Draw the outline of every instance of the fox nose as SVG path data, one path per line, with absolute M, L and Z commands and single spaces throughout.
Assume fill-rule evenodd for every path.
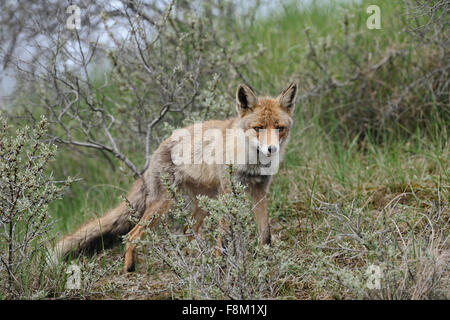
M 276 153 L 278 150 L 277 146 L 273 145 L 269 145 L 268 148 L 268 153 Z

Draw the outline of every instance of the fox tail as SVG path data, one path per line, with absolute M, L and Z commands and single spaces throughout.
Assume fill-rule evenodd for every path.
M 89 221 L 71 233 L 62 238 L 51 251 L 51 261 L 56 262 L 69 256 L 75 257 L 83 253 L 92 253 L 106 247 L 110 247 L 116 243 L 121 241 L 121 237 L 130 231 L 133 225 L 129 218 L 132 213 L 127 203 L 124 201 L 115 208 L 109 211 L 99 218 L 95 218 Z M 146 196 L 144 183 L 142 179 L 138 179 L 133 185 L 126 199 L 129 201 L 140 218 L 145 210 L 145 200 Z

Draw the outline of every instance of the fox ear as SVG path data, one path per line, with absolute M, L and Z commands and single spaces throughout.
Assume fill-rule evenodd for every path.
M 279 100 L 280 104 L 287 112 L 291 114 L 294 108 L 295 102 L 296 102 L 297 92 L 297 83 L 293 82 L 285 89 L 284 89 L 277 99 Z
M 258 100 L 252 88 L 247 85 L 243 84 L 241 84 L 237 87 L 236 98 L 236 108 L 239 115 L 242 116 L 246 113 L 250 111 L 252 111 L 253 107 L 257 104 L 257 100 Z

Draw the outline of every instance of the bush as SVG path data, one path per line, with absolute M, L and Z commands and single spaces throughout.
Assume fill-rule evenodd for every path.
M 244 186 L 229 176 L 229 193 L 222 195 L 215 199 L 204 196 L 198 198 L 200 208 L 209 213 L 203 224 L 203 235 L 197 234 L 192 231 L 193 221 L 189 218 L 186 201 L 182 195 L 171 186 L 167 186 L 176 201 L 168 216 L 163 218 L 158 228 L 154 231 L 147 231 L 148 239 L 139 241 L 140 246 L 146 246 L 151 253 L 152 264 L 157 260 L 161 260 L 177 277 L 180 281 L 179 285 L 183 290 L 186 299 L 254 299 L 283 298 L 283 289 L 290 277 L 289 269 L 296 263 L 296 258 L 285 248 L 281 242 L 276 242 L 269 246 L 259 246 L 256 227 L 249 198 L 247 199 Z M 174 232 L 173 221 L 182 223 L 188 221 L 184 234 Z
M 46 68 L 30 71 L 20 68 L 20 84 L 15 102 L 15 112 L 25 110 L 27 116 L 34 117 L 44 113 L 52 124 L 49 129 L 56 142 L 80 149 L 96 150 L 102 157 L 116 159 L 133 177 L 138 177 L 149 164 L 151 153 L 173 129 L 189 121 L 228 117 L 234 113 L 234 108 L 228 108 L 223 102 L 228 93 L 234 94 L 237 78 L 244 82 L 243 70 L 249 68 L 252 60 L 260 51 L 240 54 L 238 45 L 229 43 L 229 26 L 237 20 L 230 10 L 231 1 L 195 1 L 172 1 L 163 9 L 153 1 L 128 1 L 122 0 L 112 9 L 104 3 L 92 4 L 92 10 L 102 19 L 95 26 L 83 23 L 80 30 L 65 30 L 59 33 L 51 32 L 52 25 L 40 25 L 37 32 L 49 36 L 48 42 L 60 45 L 56 51 L 53 47 L 40 47 L 42 63 Z M 91 42 L 91 34 L 94 30 L 107 37 L 107 41 Z M 60 10 L 57 18 L 65 21 L 65 10 Z M 110 25 L 120 25 L 122 29 L 118 32 Z M 212 104 L 212 99 L 223 103 Z M 124 31 L 131 36 L 123 36 Z M 74 65 L 69 70 L 66 65 Z M 27 92 L 23 100 L 22 92 Z M 28 97 L 31 91 L 34 98 Z M 20 58 L 16 63 L 20 65 Z
M 403 299 L 448 299 L 450 290 L 449 265 L 450 253 L 447 242 L 448 232 L 446 222 L 448 218 L 447 203 L 437 201 L 424 213 L 399 203 L 403 195 L 394 198 L 382 211 L 373 211 L 369 212 L 365 209 L 356 207 L 355 202 L 348 206 L 323 203 L 317 208 L 317 213 L 325 215 L 326 226 L 323 230 L 326 234 L 325 238 L 314 253 L 316 261 L 308 268 L 315 271 L 314 277 L 324 286 L 326 282 L 327 290 L 343 292 L 355 298 L 396 300 Z
M 61 197 L 70 180 L 64 181 L 54 181 L 52 175 L 45 171 L 50 161 L 54 158 L 56 151 L 56 146 L 45 142 L 44 137 L 48 123 L 44 117 L 33 129 L 26 127 L 16 130 L 15 136 L 10 136 L 9 127 L 6 120 L 0 118 L 1 123 L 0 134 L 0 236 L 1 240 L 0 249 L 0 285 L 3 298 L 30 298 L 36 294 L 41 295 L 40 289 L 44 280 L 44 275 L 46 246 L 48 242 L 47 234 L 52 226 L 52 222 L 49 212 L 48 207 L 51 202 Z

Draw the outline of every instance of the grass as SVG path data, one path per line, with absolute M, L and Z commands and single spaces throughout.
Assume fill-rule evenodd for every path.
M 114 165 L 114 169 L 106 159 L 96 154 L 82 154 L 70 149 L 63 148 L 59 154 L 54 164 L 54 170 L 62 175 L 69 175 L 74 177 L 79 180 L 71 186 L 70 193 L 63 199 L 54 203 L 52 211 L 57 219 L 57 224 L 54 230 L 64 233 L 72 230 L 83 222 L 93 217 L 93 215 L 100 215 L 120 201 L 119 197 L 126 193 L 133 180 L 133 178 L 126 174 L 120 174 L 120 164 L 113 160 Z
M 292 2 L 279 7 L 277 11 L 271 13 L 250 27 L 244 36 L 244 50 L 251 48 L 256 43 L 260 43 L 267 49 L 264 55 L 257 60 L 257 69 L 263 76 L 258 79 L 254 79 L 256 88 L 266 87 L 267 85 L 276 93 L 282 84 L 283 77 L 298 73 L 298 68 L 307 62 L 306 56 L 309 51 L 307 37 L 307 31 L 312 39 L 326 41 L 327 37 L 339 41 L 344 41 L 346 29 L 358 30 L 358 34 L 353 45 L 369 50 L 375 44 L 385 47 L 393 42 L 399 42 L 397 32 L 399 25 L 397 18 L 392 20 L 390 15 L 401 6 L 388 1 L 376 1 L 383 13 L 383 30 L 368 30 L 365 25 L 366 20 L 365 5 L 356 5 L 351 3 L 327 2 L 321 2 L 313 1 L 310 5 L 305 5 L 300 2 Z M 348 27 L 343 26 L 346 18 L 348 22 Z M 340 69 L 337 63 L 335 69 Z M 343 62 L 338 60 L 333 62 Z
M 438 281 L 436 297 L 448 297 L 448 272 L 440 259 L 448 253 L 450 181 L 449 177 L 450 151 L 446 121 L 433 115 L 425 128 L 419 127 L 409 135 L 385 134 L 382 139 L 367 132 L 362 136 L 342 133 L 335 129 L 342 125 L 334 111 L 346 105 L 336 105 L 332 94 L 322 98 L 302 100 L 296 107 L 295 126 L 285 160 L 271 187 L 269 207 L 275 241 L 285 241 L 295 251 L 300 261 L 296 270 L 292 270 L 292 279 L 285 289 L 284 296 L 290 298 L 311 299 L 380 298 L 422 298 L 431 296 L 415 294 L 421 285 L 430 285 L 431 280 L 418 277 L 422 271 L 437 268 Z M 332 5 L 325 7 L 314 4 L 300 11 L 295 4 L 281 6 L 277 12 L 261 18 L 241 34 L 242 50 L 252 50 L 259 43 L 267 50 L 255 62 L 256 71 L 247 72 L 251 83 L 260 92 L 276 93 L 293 77 L 299 79 L 301 87 L 303 73 L 311 68 L 306 29 L 313 40 L 326 42 L 327 35 L 337 42 L 346 40 L 342 17 L 348 12 L 349 29 L 358 30 L 352 44 L 357 50 L 382 52 L 390 46 L 404 46 L 404 36 L 400 31 L 400 19 L 396 13 L 399 4 L 389 1 L 377 1 L 381 8 L 383 29 L 371 31 L 365 27 L 365 0 L 362 5 Z M 83 155 L 64 148 L 53 168 L 58 175 L 79 177 L 81 181 L 74 183 L 66 198 L 55 203 L 52 211 L 58 220 L 54 234 L 67 232 L 94 215 L 99 215 L 119 202 L 118 195 L 125 194 L 134 179 L 119 169 L 119 165 L 113 159 L 114 169 L 106 159 L 96 154 Z M 183 297 L 183 291 L 164 266 L 156 261 L 142 265 L 136 274 L 127 277 L 120 274 L 123 250 L 119 247 L 92 259 L 101 265 L 113 265 L 103 273 L 99 273 L 92 292 L 84 292 L 82 296 L 88 298 L 164 298 Z M 369 292 L 360 286 L 362 275 L 370 264 L 386 265 L 385 279 L 388 285 L 378 292 Z M 343 63 L 336 54 L 328 62 L 330 72 L 338 78 L 346 76 L 338 73 Z M 359 219 L 363 236 L 358 239 L 348 227 Z M 406 75 L 400 73 L 394 76 L 386 70 L 381 70 L 394 83 L 401 82 Z M 379 82 L 376 94 L 382 98 L 389 84 Z M 374 234 L 385 234 L 384 240 L 376 238 Z M 328 114 L 329 118 L 324 126 L 324 115 Z M 411 279 L 404 275 L 408 273 L 414 274 Z M 428 264 L 432 259 L 436 264 Z

